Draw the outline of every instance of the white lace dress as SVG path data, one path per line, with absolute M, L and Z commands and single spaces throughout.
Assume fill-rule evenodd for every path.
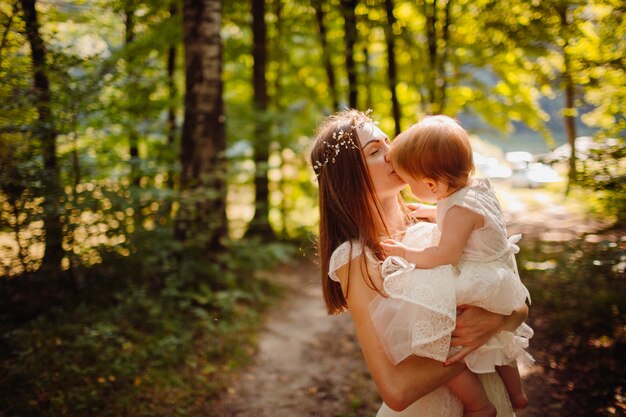
M 445 387 L 440 387 L 414 403 L 402 412 L 395 412 L 383 403 L 376 417 L 462 417 L 463 409 L 461 402 Z M 488 373 L 478 375 L 492 403 L 498 409 L 498 417 L 515 417 L 514 413 L 503 383 L 497 373 Z M 424 248 L 431 245 L 438 240 L 438 232 L 436 226 L 430 223 L 418 223 L 408 228 L 403 241 L 408 244 L 412 244 L 419 248 Z M 339 283 L 336 271 L 353 259 L 363 254 L 363 250 L 358 243 L 345 242 L 336 249 L 331 258 L 329 276 Z M 403 300 L 395 298 L 386 298 L 378 296 L 371 302 L 370 311 L 376 310 L 376 306 L 387 305 L 390 311 L 403 312 L 410 304 Z M 378 261 L 366 247 L 365 254 L 367 259 L 378 266 Z M 407 335 L 408 329 L 405 321 L 401 330 Z
M 382 265 L 385 292 L 393 299 L 403 300 L 402 304 L 378 301 L 370 306 L 373 322 L 390 358 L 396 363 L 413 354 L 444 362 L 450 353 L 450 335 L 455 326 L 456 306 L 464 304 L 481 307 L 492 312 L 507 315 L 520 308 L 530 297 L 527 289 L 521 282 L 518 274 L 514 254 L 520 249 L 514 244 L 519 240 L 520 234 L 507 239 L 504 217 L 494 192 L 488 180 L 474 179 L 470 185 L 439 201 L 437 208 L 437 221 L 440 228 L 449 208 L 460 205 L 479 214 L 484 218 L 484 227 L 471 233 L 461 260 L 457 266 L 446 265 L 430 269 L 416 269 L 414 265 L 399 257 L 388 257 Z M 529 326 L 523 324 L 514 332 L 499 332 L 484 345 L 464 358 L 468 368 L 476 373 L 494 372 L 495 366 L 506 365 L 515 361 L 532 362 L 532 358 L 525 350 L 533 333 Z M 419 249 L 435 245 L 440 238 L 436 228 L 428 237 L 428 241 L 407 231 L 403 243 Z

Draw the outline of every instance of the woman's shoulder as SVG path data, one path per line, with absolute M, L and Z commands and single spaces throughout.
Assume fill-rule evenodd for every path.
M 375 262 L 376 258 L 370 248 L 364 246 L 357 240 L 352 240 L 341 243 L 334 251 L 331 256 L 329 266 L 329 276 L 335 281 L 340 282 L 338 271 L 344 266 L 363 255 L 364 252 L 366 257 L 370 262 Z

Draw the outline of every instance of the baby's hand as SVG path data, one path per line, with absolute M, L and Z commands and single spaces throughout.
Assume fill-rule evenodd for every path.
M 393 239 L 386 239 L 380 244 L 386 256 L 397 256 L 404 257 L 406 252 L 407 246 L 402 243 L 397 241 Z

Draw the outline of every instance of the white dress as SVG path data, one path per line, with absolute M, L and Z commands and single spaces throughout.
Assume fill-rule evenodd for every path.
M 440 387 L 414 403 L 402 412 L 395 412 L 383 403 L 376 417 L 461 417 L 463 413 L 463 408 L 460 400 L 445 387 Z M 514 413 L 503 383 L 497 373 L 487 373 L 479 376 L 487 394 L 498 411 L 498 417 L 515 417 Z M 403 239 L 405 243 L 415 245 L 420 249 L 431 245 L 438 240 L 438 234 L 436 226 L 430 223 L 418 223 L 408 228 Z M 363 251 L 359 243 L 345 242 L 336 249 L 331 257 L 329 274 L 332 279 L 339 282 L 336 271 L 356 257 L 362 255 Z M 401 310 L 407 302 L 392 298 L 385 298 L 378 296 L 372 301 L 372 305 L 383 303 L 396 307 Z M 365 254 L 368 260 L 378 266 L 378 261 L 366 247 Z
M 401 300 L 403 303 L 392 303 L 381 297 L 370 305 L 374 325 L 390 358 L 396 363 L 413 354 L 444 362 L 450 353 L 450 335 L 455 326 L 456 306 L 465 304 L 481 307 L 492 312 L 507 315 L 522 307 L 530 296 L 527 289 L 520 281 L 514 256 L 519 249 L 515 244 L 519 239 L 519 234 L 507 239 L 505 221 L 499 204 L 489 181 L 474 179 L 470 185 L 439 201 L 437 208 L 437 221 L 440 228 L 449 208 L 460 205 L 479 214 L 484 218 L 484 227 L 471 233 L 458 266 L 445 265 L 430 269 L 416 269 L 414 265 L 399 257 L 388 257 L 383 264 L 384 290 L 392 299 Z M 478 349 L 466 356 L 465 361 L 469 369 L 477 374 L 495 372 L 495 366 L 510 364 L 514 361 L 532 362 L 532 358 L 525 350 L 533 333 L 529 326 L 523 324 L 514 332 L 500 332 Z M 435 245 L 439 239 L 439 234 L 434 232 L 428 236 L 428 241 L 408 232 L 403 241 L 407 245 L 420 249 Z

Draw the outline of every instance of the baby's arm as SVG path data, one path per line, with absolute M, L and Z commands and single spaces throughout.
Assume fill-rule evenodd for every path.
M 454 265 L 458 263 L 462 255 L 470 235 L 473 230 L 483 227 L 484 223 L 483 217 L 479 214 L 466 208 L 459 206 L 454 206 L 448 210 L 443 221 L 440 241 L 438 245 L 421 250 L 411 248 L 399 242 L 389 239 L 381 242 L 381 246 L 387 255 L 400 256 L 415 264 L 417 268 L 421 268 L 426 269 L 448 264 Z
M 418 203 L 407 203 L 407 207 L 411 210 L 410 211 L 409 215 L 414 218 L 420 218 L 427 219 L 432 222 L 436 222 L 436 206 Z

